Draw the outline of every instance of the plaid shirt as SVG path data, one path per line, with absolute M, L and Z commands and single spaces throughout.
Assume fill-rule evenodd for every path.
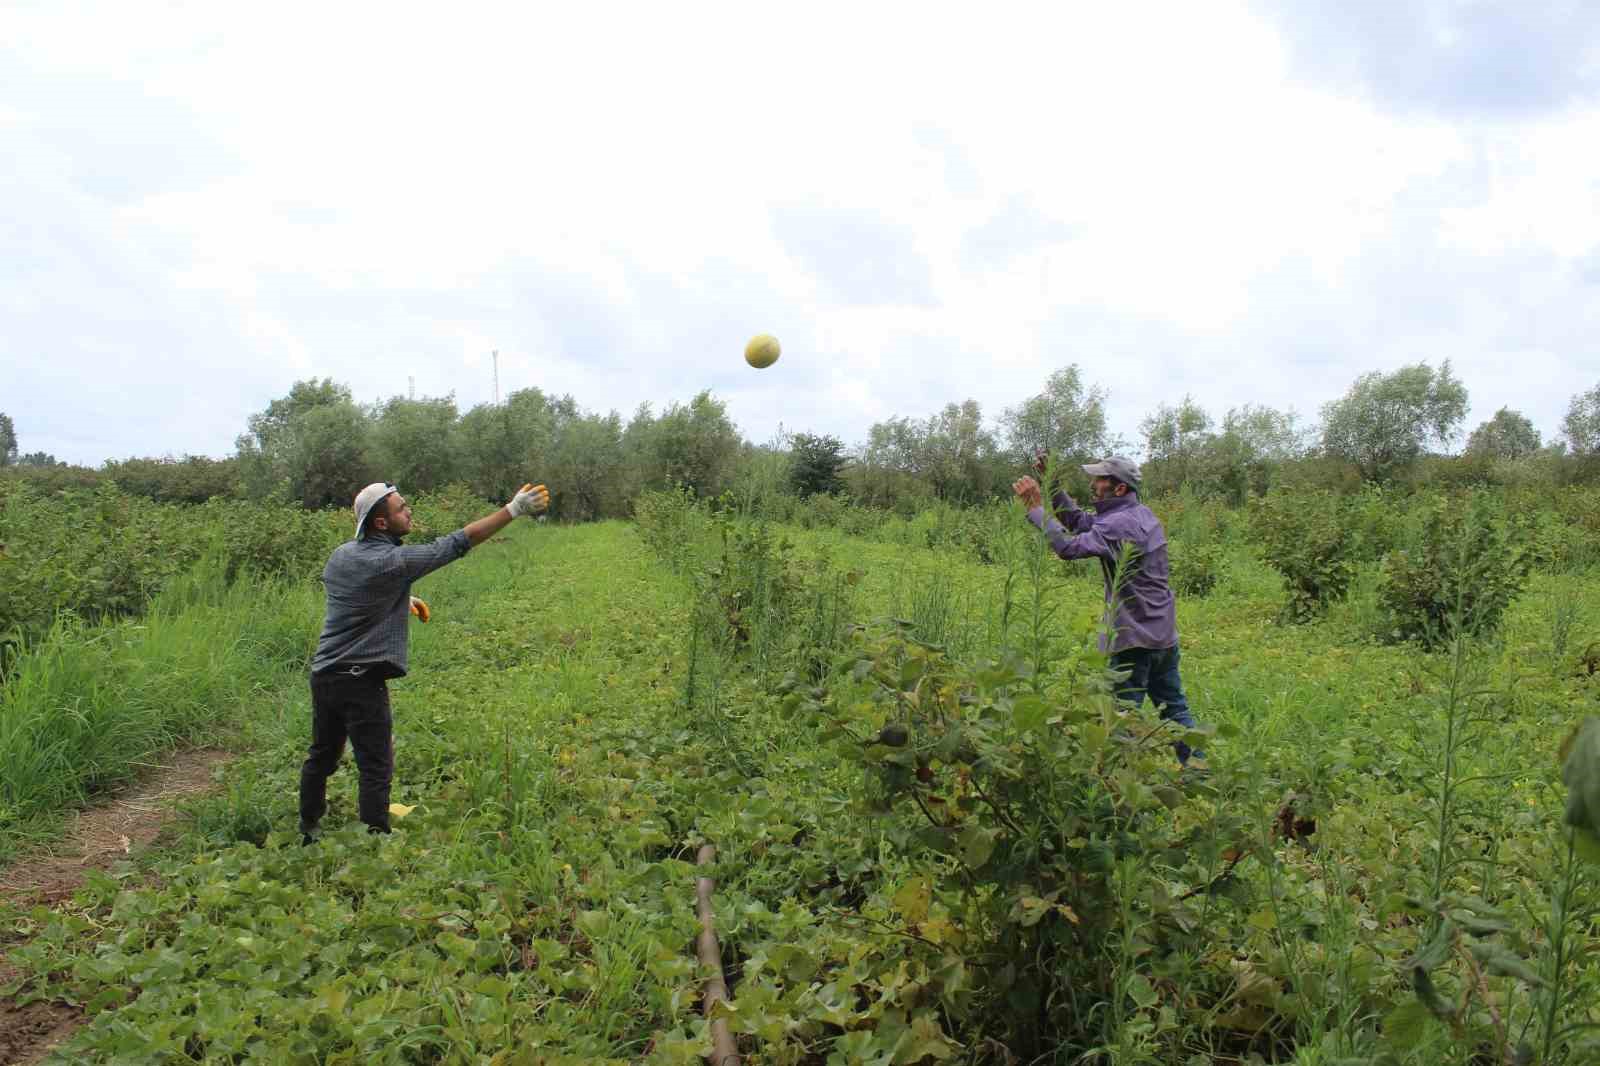
M 327 603 L 326 617 L 311 668 L 314 674 L 339 666 L 362 664 L 382 665 L 381 676 L 403 676 L 407 671 L 408 633 L 411 583 L 464 555 L 471 547 L 465 533 L 458 530 L 427 545 L 403 545 L 398 538 L 380 533 L 342 544 L 334 550 L 323 572 Z

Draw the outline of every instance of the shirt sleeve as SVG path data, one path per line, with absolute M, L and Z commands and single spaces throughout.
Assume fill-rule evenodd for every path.
M 1095 557 L 1116 557 L 1110 545 L 1094 526 L 1092 520 L 1088 520 L 1088 528 L 1073 536 L 1056 518 L 1046 518 L 1042 507 L 1034 507 L 1028 511 L 1028 520 L 1044 532 L 1052 548 L 1059 557 L 1065 560 L 1071 560 Z
M 462 557 L 471 547 L 464 530 L 457 530 L 428 544 L 416 545 L 403 545 L 398 550 L 399 563 L 407 581 L 414 581 Z
M 1080 508 L 1066 492 L 1057 490 L 1052 497 L 1052 507 L 1057 521 L 1068 530 L 1075 533 L 1084 533 L 1093 527 L 1093 519 L 1089 514 Z

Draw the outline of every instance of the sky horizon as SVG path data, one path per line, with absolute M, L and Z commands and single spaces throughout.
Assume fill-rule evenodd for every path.
M 1600 382 L 1600 5 L 1557 0 L 1511 6 L 1450 0 L 1240 3 L 1207 5 L 957 7 L 825 4 L 779 13 L 739 5 L 530 7 L 315 6 L 12 4 L 0 11 L 0 147 L 0 233 L 8 250 L 0 292 L 0 411 L 14 419 L 20 448 L 91 466 L 136 455 L 229 455 L 248 418 L 304 378 L 333 377 L 362 401 L 453 393 L 462 411 L 492 398 L 491 350 L 500 350 L 500 394 L 533 385 L 599 412 L 680 402 L 711 388 L 747 440 L 767 442 L 781 426 L 861 443 L 873 423 L 975 398 L 991 423 L 1069 363 L 1107 391 L 1110 429 L 1136 442 L 1142 417 L 1189 394 L 1215 417 L 1247 402 L 1296 411 L 1308 425 L 1362 373 L 1449 359 L 1472 404 L 1460 438 L 1503 406 L 1524 413 L 1550 442 L 1572 397 Z M 781 338 L 783 358 L 759 373 L 742 363 L 744 341 L 762 331 Z

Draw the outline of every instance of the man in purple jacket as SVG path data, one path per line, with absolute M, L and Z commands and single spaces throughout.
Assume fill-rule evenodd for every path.
M 1195 725 L 1181 686 L 1174 596 L 1170 587 L 1167 542 L 1160 520 L 1138 499 L 1139 467 L 1127 458 L 1113 457 L 1081 467 L 1091 479 L 1095 513 L 1084 512 L 1065 492 L 1057 491 L 1051 498 L 1055 517 L 1045 516 L 1041 488 L 1032 476 L 1024 476 L 1012 486 L 1027 507 L 1029 521 L 1044 531 L 1054 551 L 1064 560 L 1098 558 L 1102 566 L 1112 633 L 1102 639 L 1102 649 L 1111 652 L 1111 669 L 1128 675 L 1118 685 L 1117 696 L 1139 707 L 1148 693 L 1163 718 L 1191 728 Z M 1204 756 L 1178 740 L 1174 746 L 1181 763 Z M 1131 559 L 1119 583 L 1116 569 L 1125 545 L 1131 549 Z

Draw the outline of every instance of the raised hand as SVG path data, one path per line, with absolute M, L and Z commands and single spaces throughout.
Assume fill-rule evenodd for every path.
M 1013 482 L 1013 490 L 1030 510 L 1035 507 L 1042 507 L 1042 493 L 1038 484 L 1032 476 L 1025 476 Z
M 531 516 L 541 513 L 549 507 L 549 491 L 543 484 L 525 484 L 506 506 L 513 517 Z

